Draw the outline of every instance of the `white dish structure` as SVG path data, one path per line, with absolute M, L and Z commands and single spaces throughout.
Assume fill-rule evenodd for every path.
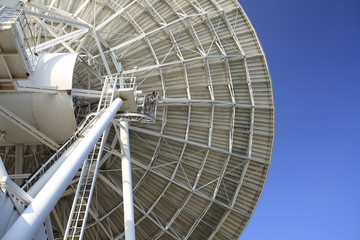
M 270 166 L 274 139 L 274 104 L 271 78 L 264 53 L 254 29 L 238 1 L 228 0 L 37 0 L 30 1 L 0 0 L 0 158 L 0 204 L 1 218 L 9 220 L 0 224 L 0 237 L 8 239 L 128 239 L 184 239 L 238 239 L 248 223 L 261 196 Z

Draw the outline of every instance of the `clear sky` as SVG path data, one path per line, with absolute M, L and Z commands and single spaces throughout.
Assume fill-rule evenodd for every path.
M 304 0 L 300 1 L 282 0 L 239 0 L 255 28 L 264 49 L 269 65 L 273 83 L 276 111 L 276 127 L 274 151 L 270 171 L 263 194 L 256 210 L 247 228 L 240 239 L 245 240 L 360 240 L 360 25 L 360 0 Z

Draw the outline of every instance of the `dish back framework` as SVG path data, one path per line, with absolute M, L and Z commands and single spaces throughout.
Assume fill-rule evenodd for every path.
M 34 175 L 41 179 L 44 173 L 54 165 L 61 165 L 61 156 L 67 151 L 75 151 L 77 142 L 94 126 L 102 111 L 108 108 L 114 99 L 121 98 L 123 102 L 121 107 L 114 115 L 112 122 L 92 150 L 93 157 L 88 157 L 47 218 L 37 238 L 125 239 L 123 200 L 129 193 L 122 188 L 124 143 L 121 139 L 121 123 L 126 121 L 130 146 L 135 234 L 137 239 L 237 239 L 249 222 L 262 192 L 270 165 L 274 138 L 274 106 L 271 80 L 265 56 L 253 27 L 239 3 L 231 0 L 175 0 L 100 1 L 88 0 L 34 0 L 30 2 L 3 0 L 1 9 L 0 98 L 0 155 L 4 163 L 8 177 L 21 186 L 23 193 L 6 180 L 1 182 L 1 198 L 12 198 L 15 209 L 12 216 L 15 221 L 37 195 Z M 86 214 L 76 214 L 76 196 L 81 195 L 80 200 L 90 205 L 84 209 Z M 11 226 L 0 227 L 1 237 Z M 84 182 L 90 180 L 95 182 L 86 190 Z M 39 167 L 42 173 L 30 175 Z M 28 199 L 25 193 L 34 195 Z M 85 178 L 86 172 L 91 178 Z

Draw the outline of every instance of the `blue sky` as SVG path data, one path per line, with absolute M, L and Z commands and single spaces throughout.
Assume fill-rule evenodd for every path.
M 276 111 L 276 129 L 274 151 L 269 176 L 259 204 L 247 228 L 240 239 L 249 240 L 360 240 L 360 85 L 360 0 L 335 1 L 331 0 L 304 0 L 300 1 L 280 0 L 239 0 L 255 28 L 264 49 L 269 65 L 273 83 Z

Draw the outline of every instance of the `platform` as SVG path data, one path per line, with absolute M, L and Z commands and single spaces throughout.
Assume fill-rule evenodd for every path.
M 31 42 L 33 41 L 28 23 L 23 11 L 12 9 L 7 9 L 1 8 L 0 11 L 0 80 L 0 91 L 17 90 L 17 80 L 29 80 L 33 69 L 33 65 L 32 61 L 35 57 L 34 46 Z

